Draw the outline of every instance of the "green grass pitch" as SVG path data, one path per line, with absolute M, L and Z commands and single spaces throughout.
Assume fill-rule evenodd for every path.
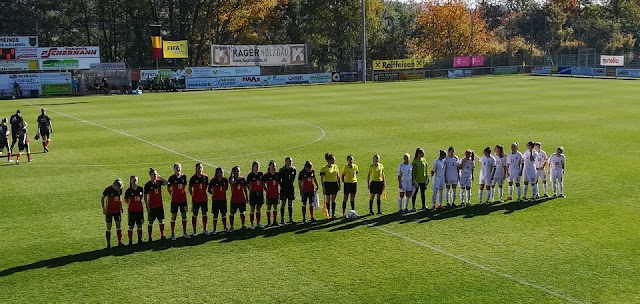
M 0 102 L 0 113 L 7 117 L 21 109 L 33 136 L 40 105 L 48 108 L 55 128 L 50 154 L 39 154 L 42 145 L 32 139 L 35 162 L 0 166 L 0 292 L 3 303 L 103 302 L 332 303 L 640 303 L 640 243 L 638 239 L 638 159 L 640 136 L 639 82 L 518 76 L 344 85 L 300 86 L 279 88 L 51 99 Z M 265 165 L 272 158 L 281 166 L 285 156 L 292 156 L 299 170 L 307 159 L 322 167 L 324 152 L 334 152 L 341 168 L 348 153 L 354 155 L 363 181 L 373 153 L 380 153 L 387 171 L 389 196 L 382 206 L 387 215 L 356 221 L 331 221 L 207 237 L 104 250 L 104 223 L 99 201 L 103 188 L 116 178 L 137 175 L 146 182 L 148 168 L 154 166 L 164 178 L 170 176 L 172 162 L 181 161 L 189 177 L 197 159 L 205 163 L 205 172 L 212 176 L 216 165 L 228 169 L 237 164 L 247 174 L 254 159 Z M 404 153 L 423 147 L 431 165 L 439 149 L 455 146 L 460 156 L 467 147 L 479 151 L 487 146 L 539 140 L 549 154 L 563 144 L 567 158 L 566 198 L 531 204 L 506 203 L 489 207 L 473 207 L 434 214 L 422 212 L 396 216 L 397 181 L 395 173 Z M 365 214 L 368 194 L 361 181 L 355 209 Z M 293 214 L 300 220 L 300 201 L 296 201 Z M 476 179 L 472 192 L 475 201 L 478 187 Z

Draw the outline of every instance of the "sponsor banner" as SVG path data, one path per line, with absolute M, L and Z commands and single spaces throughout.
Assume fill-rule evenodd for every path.
M 41 84 L 71 84 L 72 77 L 70 72 L 63 72 L 61 73 L 40 73 L 39 75 L 39 79 Z
M 251 66 L 249 67 L 225 67 L 221 68 L 203 67 L 189 67 L 185 68 L 185 78 L 195 78 L 218 77 L 247 76 L 255 76 L 260 75 L 260 66 Z
M 88 58 L 100 58 L 100 52 L 98 46 L 89 46 L 87 47 L 58 47 L 42 48 L 38 48 L 38 59 L 65 59 Z
M 607 76 L 607 72 L 605 68 L 593 68 L 592 71 L 592 76 Z
M 10 88 L 13 88 L 13 85 L 16 81 L 20 86 L 23 94 L 27 95 L 30 90 L 37 90 L 40 92 L 41 87 L 40 86 L 40 74 L 34 73 L 29 73 L 25 74 L 13 74 L 1 75 L 6 77 Z
M 178 41 L 163 41 L 163 58 L 189 58 L 188 53 L 188 40 L 180 40 Z
M 111 63 L 94 63 L 90 64 L 90 69 L 95 70 L 122 70 L 126 69 L 126 65 L 125 62 L 113 62 Z
M 572 67 L 571 69 L 571 73 L 572 75 L 581 76 L 593 76 L 593 70 L 592 68 L 584 67 Z
M 160 77 L 164 79 L 170 78 L 175 75 L 174 74 L 172 70 L 168 69 L 161 69 L 157 70 L 140 70 L 140 80 L 155 79 L 153 78 Z
M 426 59 L 409 58 L 411 59 L 405 59 L 383 60 L 374 60 L 374 71 L 382 71 L 397 70 L 418 69 L 422 69 L 426 63 Z
M 286 75 L 274 75 L 270 76 L 261 76 L 261 80 L 262 80 L 264 86 L 284 85 L 286 85 Z
M 29 70 L 29 63 L 28 61 L 8 60 L 0 60 L 0 71 L 25 71 Z
M 606 68 L 606 76 L 616 77 L 614 76 L 616 76 L 616 72 L 617 72 L 615 68 Z
M 473 71 L 468 69 L 463 70 L 459 69 L 455 69 L 457 70 L 449 70 L 448 73 L 448 78 L 454 78 L 469 77 L 473 75 Z
M 72 87 L 71 83 L 63 83 L 61 84 L 41 84 L 41 93 L 43 96 L 52 95 L 70 95 L 72 92 Z
M 378 74 L 374 74 L 374 81 L 390 81 L 399 80 L 399 73 L 376 73 Z
M 619 77 L 636 78 L 640 78 L 640 69 L 616 69 L 616 76 Z
M 494 74 L 497 75 L 503 75 L 514 74 L 518 74 L 519 70 L 519 68 L 514 66 L 504 66 L 502 67 L 495 67 L 494 70 Z
M 38 41 L 37 36 L 0 36 L 0 47 L 38 47 Z
M 241 77 L 237 77 L 237 82 L 238 86 L 243 87 L 262 86 L 263 84 L 261 77 L 262 76 L 243 76 Z
M 70 59 L 40 59 L 40 70 L 70 70 L 85 69 L 89 69 L 92 64 L 100 63 L 100 58 L 77 58 L 73 59 L 69 58 Z
M 211 66 L 274 66 L 297 65 L 303 65 L 307 63 L 307 50 L 305 44 L 294 44 L 290 45 L 211 45 Z
M 533 66 L 531 70 L 531 73 L 534 74 L 551 74 L 552 72 L 552 68 L 549 66 Z
M 424 72 L 400 72 L 399 75 L 399 80 L 411 80 L 424 79 L 425 77 Z
M 187 89 L 206 89 L 223 88 L 227 88 L 238 87 L 238 77 L 217 77 L 215 78 L 189 78 L 185 80 L 185 84 Z
M 308 81 L 310 84 L 325 83 L 331 83 L 331 73 L 318 73 L 314 74 L 305 75 L 308 76 Z
M 285 84 L 307 84 L 309 83 L 309 79 L 308 75 L 302 74 L 293 74 L 291 75 L 284 75 L 286 79 Z
M 624 56 L 619 56 L 601 55 L 600 58 L 600 65 L 603 66 L 624 66 L 625 59 Z
M 572 73 L 572 67 L 558 67 L 556 73 L 560 75 L 571 75 Z
M 454 57 L 453 60 L 453 67 L 466 67 L 471 66 L 471 57 Z
M 38 54 L 38 48 L 17 48 L 16 47 L 15 52 L 16 59 L 36 59 L 39 57 Z
M 332 76 L 332 82 L 357 82 L 359 79 L 359 73 L 357 72 L 333 72 L 331 78 Z
M 483 56 L 472 56 L 471 59 L 471 66 L 475 66 L 473 67 L 480 66 L 484 66 L 485 64 L 485 57 Z

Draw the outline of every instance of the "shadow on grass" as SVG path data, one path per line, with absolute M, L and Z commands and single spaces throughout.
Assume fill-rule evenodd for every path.
M 110 256 L 124 256 L 138 252 L 151 251 L 160 251 L 172 248 L 176 248 L 196 246 L 211 242 L 227 243 L 246 240 L 261 237 L 267 238 L 289 233 L 302 234 L 319 230 L 327 230 L 331 232 L 348 230 L 361 226 L 381 226 L 393 223 L 405 224 L 414 222 L 421 223 L 458 217 L 467 218 L 472 218 L 502 211 L 507 215 L 531 207 L 536 206 L 551 199 L 547 198 L 531 202 L 512 202 L 493 205 L 476 205 L 469 207 L 440 210 L 433 212 L 428 210 L 404 214 L 398 213 L 392 213 L 379 216 L 362 216 L 357 220 L 341 219 L 343 218 L 320 220 L 308 224 L 300 223 L 292 224 L 276 227 L 271 227 L 261 230 L 240 229 L 229 233 L 222 233 L 208 236 L 202 235 L 188 239 L 179 238 L 175 241 L 165 240 L 158 240 L 130 246 L 107 248 L 58 257 L 11 268 L 0 271 L 0 277 L 5 277 L 13 274 L 36 269 L 61 267 L 74 263 L 87 262 Z

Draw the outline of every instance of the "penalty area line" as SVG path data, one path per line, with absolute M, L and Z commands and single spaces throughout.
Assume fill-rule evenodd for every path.
M 502 277 L 518 283 L 525 286 L 533 288 L 553 296 L 567 301 L 571 303 L 582 304 L 583 302 L 568 296 L 559 293 L 544 287 L 515 276 L 505 273 L 496 270 L 465 258 L 446 251 L 442 249 L 405 236 L 389 230 L 385 228 L 377 226 L 368 226 L 406 241 L 441 254 L 458 260 L 475 267 Z
M 134 139 L 152 146 L 185 158 L 207 165 L 211 167 L 216 167 L 209 163 L 202 160 L 198 159 L 177 151 L 173 150 L 150 141 L 144 139 L 134 135 L 129 134 L 125 132 L 101 125 L 97 123 L 67 114 L 47 108 L 47 111 L 72 119 L 100 128 Z M 35 107 L 41 107 L 39 106 L 28 102 L 22 101 L 24 104 Z

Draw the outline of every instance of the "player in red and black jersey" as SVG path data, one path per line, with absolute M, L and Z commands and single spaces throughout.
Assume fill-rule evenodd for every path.
M 216 234 L 217 230 L 218 215 L 221 214 L 222 218 L 223 227 L 224 231 L 227 231 L 227 223 L 226 219 L 227 209 L 227 191 L 229 187 L 229 182 L 224 176 L 224 172 L 222 168 L 216 168 L 215 175 L 210 181 L 208 191 L 212 196 L 213 232 L 211 233 Z
M 236 212 L 240 211 L 240 217 L 242 225 L 242 229 L 246 228 L 245 222 L 245 218 L 246 206 L 248 199 L 248 192 L 247 194 L 248 183 L 246 179 L 240 175 L 240 168 L 236 166 L 232 168 L 229 180 L 230 185 L 232 188 L 231 202 L 230 229 L 232 232 L 234 229 L 234 216 Z
M 294 224 L 292 217 L 293 207 L 293 200 L 295 200 L 295 194 L 294 185 L 296 178 L 297 171 L 293 164 L 293 159 L 290 157 L 285 157 L 285 166 L 280 169 L 278 173 L 278 182 L 280 186 L 280 194 L 281 206 L 280 210 L 281 214 L 281 224 L 284 225 L 284 211 L 285 205 L 288 205 L 289 224 Z
M 316 178 L 315 171 L 313 168 L 313 164 L 308 160 L 305 164 L 304 169 L 299 173 L 298 177 L 300 192 L 302 199 L 302 208 L 303 222 L 307 223 L 306 216 L 306 205 L 309 204 L 310 215 L 311 221 L 315 221 L 313 202 L 315 195 L 318 190 L 318 183 Z
M 152 242 L 152 229 L 154 221 L 157 219 L 159 224 L 159 228 L 162 240 L 166 239 L 164 233 L 164 218 L 165 218 L 163 206 L 162 191 L 161 186 L 167 185 L 167 181 L 159 175 L 154 168 L 150 168 L 149 172 L 150 180 L 145 184 L 144 191 L 144 199 L 149 221 L 148 226 L 148 241 Z
M 190 238 L 186 231 L 187 219 L 186 220 L 187 204 L 186 188 L 187 186 L 187 177 L 181 172 L 182 168 L 180 163 L 175 163 L 173 167 L 174 171 L 174 175 L 170 176 L 168 180 L 168 191 L 171 196 L 171 239 L 175 241 L 175 223 L 178 211 L 180 211 L 182 220 L 183 236 L 185 238 Z
M 133 231 L 134 225 L 137 226 L 137 232 L 138 244 L 143 243 L 142 238 L 142 227 L 144 219 L 144 211 L 142 203 L 143 198 L 144 194 L 144 189 L 138 185 L 138 176 L 130 176 L 130 187 L 125 191 L 124 198 L 128 205 L 128 233 L 129 245 L 132 245 L 132 241 Z
M 111 248 L 111 233 L 112 223 L 115 219 L 116 225 L 116 229 L 118 242 L 118 246 L 125 246 L 122 242 L 121 217 L 122 211 L 121 199 L 123 183 L 119 177 L 109 186 L 104 189 L 101 199 L 101 205 L 104 216 L 105 214 L 107 248 Z
M 265 185 L 263 180 L 264 174 L 258 170 L 261 168 L 259 162 L 255 161 L 252 165 L 252 172 L 248 174 L 247 178 L 247 182 L 249 183 L 250 192 L 249 196 L 250 212 L 250 229 L 255 229 L 254 223 L 254 219 L 256 219 L 257 227 L 260 228 L 265 228 L 261 223 L 261 208 L 264 203 L 264 197 Z
M 9 130 L 7 124 L 7 118 L 2 118 L 2 120 L 0 124 L 0 153 L 1 155 L 4 150 L 5 147 L 7 150 L 7 160 L 10 161 L 11 159 L 11 151 L 8 142 Z
M 192 210 L 193 214 L 192 219 L 193 236 L 198 237 L 197 228 L 197 217 L 199 213 L 199 210 L 202 210 L 202 214 L 203 234 L 209 235 L 207 228 L 208 219 L 207 215 L 208 211 L 208 199 L 207 190 L 209 182 L 209 176 L 203 173 L 203 166 L 201 163 L 197 163 L 195 167 L 195 174 L 189 179 L 189 192 L 192 196 Z
M 268 172 L 264 174 L 263 180 L 266 187 L 267 197 L 267 217 L 268 223 L 267 227 L 272 226 L 277 226 L 277 208 L 279 200 L 279 181 L 278 174 L 276 170 L 276 164 L 274 160 L 270 160 L 268 168 Z M 273 224 L 271 221 L 271 217 L 273 214 Z
M 41 115 L 39 115 L 37 119 L 38 127 L 38 134 L 42 139 L 42 145 L 45 153 L 49 152 L 48 147 L 50 143 L 50 137 L 53 130 L 51 121 L 50 117 L 46 113 L 46 111 L 43 107 L 41 110 Z
M 19 152 L 16 155 L 16 164 L 19 164 L 22 153 L 26 153 L 28 158 L 28 162 L 32 162 L 33 160 L 31 157 L 30 149 L 29 144 L 29 139 L 28 135 L 27 122 L 23 121 L 22 120 L 21 126 L 19 130 L 17 135 Z

